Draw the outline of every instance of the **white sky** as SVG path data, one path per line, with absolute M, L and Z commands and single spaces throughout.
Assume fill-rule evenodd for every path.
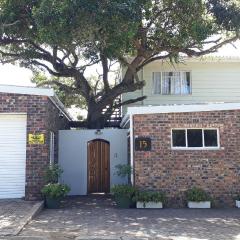
M 12 85 L 29 86 L 34 86 L 30 81 L 32 74 L 30 70 L 11 65 L 12 64 L 7 64 L 5 65 L 0 65 L 0 84 Z M 230 44 L 227 45 L 220 49 L 219 49 L 218 53 L 217 53 L 213 55 L 223 56 L 227 56 L 240 57 L 240 41 L 239 41 L 234 44 L 236 46 L 234 47 Z M 93 69 L 91 72 L 97 71 Z

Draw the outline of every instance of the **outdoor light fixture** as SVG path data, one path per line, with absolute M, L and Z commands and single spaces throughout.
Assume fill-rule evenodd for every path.
M 96 135 L 101 135 L 102 133 L 103 132 L 99 129 L 98 128 L 95 132 Z

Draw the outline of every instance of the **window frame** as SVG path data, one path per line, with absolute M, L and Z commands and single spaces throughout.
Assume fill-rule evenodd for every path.
M 219 128 L 208 128 L 197 127 L 193 128 L 171 128 L 171 149 L 176 150 L 219 150 L 221 148 L 220 143 L 220 135 Z M 187 130 L 191 130 L 194 129 L 201 129 L 202 131 L 202 136 L 203 146 L 201 147 L 188 147 Z M 217 132 L 217 146 L 211 147 L 206 147 L 205 145 L 204 130 L 216 130 Z M 173 130 L 185 130 L 185 136 L 186 146 L 184 147 L 179 147 L 173 146 Z
M 157 72 L 153 71 L 152 74 L 152 95 L 156 96 L 160 95 L 165 96 L 187 96 L 192 95 L 192 71 L 190 70 L 181 70 L 179 71 L 163 71 Z M 168 73 L 171 72 L 179 72 L 181 77 L 181 85 L 182 83 L 182 76 L 183 72 L 189 72 L 190 76 L 190 92 L 188 93 L 182 93 L 182 84 L 181 87 L 181 93 L 177 94 L 170 93 L 168 94 L 163 94 L 163 73 Z M 161 80 L 160 84 L 161 86 L 160 93 L 155 93 L 153 86 L 154 87 L 153 81 L 154 83 L 154 74 L 156 73 L 160 73 L 161 77 L 160 82 Z

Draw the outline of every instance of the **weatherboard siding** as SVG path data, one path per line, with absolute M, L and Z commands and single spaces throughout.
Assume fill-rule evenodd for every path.
M 139 74 L 140 78 L 146 81 L 146 84 L 142 91 L 137 91 L 133 93 L 123 94 L 123 100 L 134 98 L 141 96 L 142 94 L 147 96 L 147 99 L 131 106 L 146 105 L 177 104 L 204 103 L 202 102 L 240 102 L 240 62 L 227 62 L 219 61 L 207 62 L 204 61 L 200 62 L 186 62 L 186 63 L 173 66 L 169 63 L 155 62 L 148 65 Z M 152 94 L 152 78 L 153 72 L 167 72 L 170 71 L 191 71 L 192 91 L 191 95 L 168 95 Z

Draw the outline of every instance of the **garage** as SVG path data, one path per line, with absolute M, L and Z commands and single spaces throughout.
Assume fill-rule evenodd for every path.
M 25 186 L 26 152 L 26 121 L 27 123 L 26 115 L 10 114 L 0 114 L 0 199 L 13 198 L 20 198 L 25 196 Z

